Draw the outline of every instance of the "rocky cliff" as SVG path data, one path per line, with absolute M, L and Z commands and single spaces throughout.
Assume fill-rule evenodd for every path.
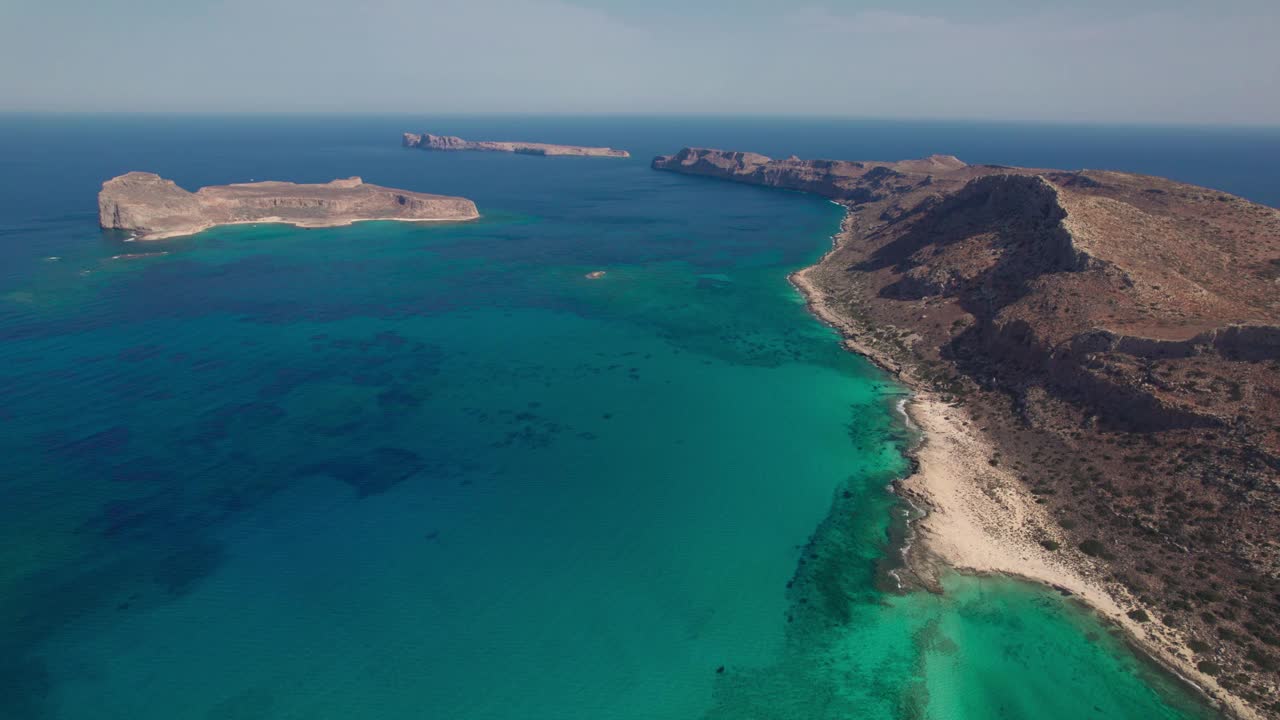
M 604 147 L 592 147 L 523 142 L 497 141 L 469 141 L 456 136 L 404 133 L 402 139 L 402 146 L 409 148 L 442 151 L 478 151 L 501 152 L 545 156 L 571 156 L 630 158 L 628 151 Z
M 652 168 L 689 174 L 713 177 L 751 184 L 809 192 L 840 201 L 858 203 L 877 202 L 890 196 L 908 193 L 912 190 L 929 186 L 935 179 L 934 175 L 960 178 L 969 175 L 967 165 L 955 157 L 936 155 L 926 159 L 893 163 L 789 159 L 777 160 L 751 152 L 735 152 L 701 148 L 686 148 L 671 156 L 659 156 L 652 161 Z
M 996 450 L 990 464 L 1010 469 L 1084 551 L 1085 571 L 1137 603 L 1132 615 L 1186 644 L 1169 647 L 1193 669 L 1264 714 L 1280 716 L 1280 705 L 1271 705 L 1280 686 L 1280 413 L 1280 211 L 1209 189 L 1128 173 L 968 165 L 948 155 L 895 163 L 776 159 L 750 153 L 690 148 L 652 161 L 655 169 L 816 193 L 845 205 L 849 213 L 833 250 L 804 278 L 851 341 L 913 384 L 958 402 Z M 1067 553 L 1051 542 L 1045 552 Z
M 393 189 L 365 183 L 358 177 L 332 181 L 326 184 L 297 184 L 286 182 L 261 182 L 204 187 L 193 193 L 153 173 L 131 172 L 105 181 L 99 196 L 99 217 L 102 228 L 124 230 L 138 234 L 141 239 L 157 239 L 195 233 L 217 225 L 257 222 L 281 222 L 307 227 L 337 226 L 363 220 L 391 220 L 414 221 L 443 220 L 459 221 L 475 219 L 480 216 L 473 202 L 464 198 L 427 194 Z

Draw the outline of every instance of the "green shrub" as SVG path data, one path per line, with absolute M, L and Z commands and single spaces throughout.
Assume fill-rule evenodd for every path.
M 1255 647 L 1250 649 L 1245 657 L 1260 668 L 1267 671 L 1274 671 L 1280 668 L 1280 664 L 1277 664 L 1276 658 Z
M 1099 540 L 1091 538 L 1086 540 L 1078 545 L 1081 552 L 1093 557 L 1105 557 L 1107 554 L 1106 546 Z
M 1220 674 L 1222 670 L 1219 665 L 1212 661 L 1204 660 L 1197 663 L 1197 667 L 1199 670 L 1207 675 L 1216 676 Z
M 1195 594 L 1197 598 L 1204 602 L 1217 602 L 1222 600 L 1222 595 L 1214 589 L 1205 588 L 1196 591 Z

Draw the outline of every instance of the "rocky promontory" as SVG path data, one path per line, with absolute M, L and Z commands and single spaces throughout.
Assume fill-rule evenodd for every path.
M 1078 595 L 1128 630 L 1144 648 L 1244 717 L 1280 717 L 1280 494 L 1280 211 L 1215 190 L 1149 176 L 1107 171 L 1071 171 L 968 164 L 948 155 L 896 162 L 775 159 L 754 153 L 688 148 L 653 160 L 656 169 L 814 193 L 845 206 L 846 217 L 832 249 L 819 263 L 792 276 L 816 313 L 842 331 L 849 346 L 892 370 L 917 391 L 910 413 L 924 433 L 917 472 L 900 489 L 929 514 L 917 523 L 910 566 L 926 586 L 944 565 L 1032 577 Z
M 305 227 L 332 227 L 368 220 L 426 221 L 465 221 L 480 217 L 475 204 L 468 199 L 393 189 L 365 183 L 358 176 L 322 184 L 298 184 L 287 182 L 255 182 L 206 187 L 190 192 L 155 174 L 135 171 L 105 181 L 99 196 L 100 226 L 136 233 L 139 239 L 150 240 L 193 234 L 218 225 L 250 223 L 285 223 Z
M 631 156 L 627 151 L 604 147 L 593 147 L 524 142 L 500 141 L 472 141 L 454 136 L 443 136 L 426 133 L 422 134 L 404 133 L 402 143 L 404 147 L 440 151 L 477 151 L 502 152 L 543 156 L 571 156 L 627 158 Z

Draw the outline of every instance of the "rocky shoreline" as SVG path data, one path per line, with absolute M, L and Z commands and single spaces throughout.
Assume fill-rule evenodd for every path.
M 907 560 L 916 583 L 933 588 L 940 568 L 1002 573 L 1037 580 L 1078 597 L 1121 627 L 1138 648 L 1237 717 L 1280 717 L 1280 544 L 1280 354 L 1280 212 L 1221 192 L 1155 177 L 1100 171 L 1070 171 L 967 164 L 949 155 L 895 162 L 777 159 L 746 152 L 688 148 L 653 160 L 654 169 L 818 194 L 847 208 L 840 232 L 822 261 L 791 276 L 816 315 L 840 331 L 847 347 L 895 374 L 917 393 L 907 410 L 926 438 L 914 452 L 918 471 L 898 484 L 901 495 L 927 512 L 915 522 Z
M 100 227 L 133 232 L 138 240 L 157 240 L 194 234 L 216 226 L 264 223 L 283 223 L 305 228 L 337 227 L 363 221 L 386 220 L 411 222 L 466 221 L 480 217 L 474 203 L 468 199 L 392 189 L 366 183 L 356 177 L 319 184 L 298 184 L 286 182 L 260 182 L 204 187 L 192 193 L 155 174 L 135 171 L 107 180 L 98 196 Z

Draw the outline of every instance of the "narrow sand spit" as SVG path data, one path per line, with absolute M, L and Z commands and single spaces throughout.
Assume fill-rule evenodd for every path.
M 808 275 L 821 261 L 790 276 L 790 281 L 804 296 L 811 312 L 841 333 L 845 346 L 894 374 L 915 392 L 905 408 L 906 417 L 920 429 L 921 443 L 912 451 L 916 472 L 896 484 L 899 492 L 925 513 L 913 523 L 905 556 L 907 578 L 933 591 L 941 591 L 940 576 L 946 571 L 1005 575 L 1040 583 L 1075 597 L 1123 630 L 1135 648 L 1190 684 L 1233 717 L 1251 720 L 1262 716 L 1221 688 L 1213 678 L 1199 671 L 1182 635 L 1156 620 L 1141 622 L 1127 616 L 1129 611 L 1140 606 L 1121 585 L 1104 581 L 1105 566 L 1071 546 L 1061 529 L 1014 473 L 990 461 L 997 455 L 993 444 L 970 418 L 964 408 L 949 404 L 914 382 L 903 362 L 858 339 L 865 333 L 856 321 L 840 312 Z M 850 235 L 848 216 L 833 241 L 833 247 Z

